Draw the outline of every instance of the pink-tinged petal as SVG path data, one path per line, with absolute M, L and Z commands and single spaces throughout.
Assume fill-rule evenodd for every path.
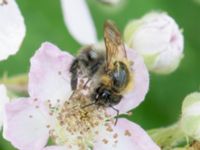
M 9 99 L 7 95 L 7 91 L 5 86 L 1 84 L 0 85 L 0 131 L 3 123 L 3 118 L 4 108 L 5 104 L 9 102 Z
M 68 100 L 67 99 L 71 94 L 70 77 L 69 68 L 72 62 L 73 58 L 69 53 L 60 51 L 59 48 L 50 43 L 47 43 L 47 42 L 42 44 L 42 45 L 39 49 L 31 59 L 31 66 L 29 76 L 29 93 L 31 97 L 36 98 L 37 98 L 43 101 L 50 100 L 53 105 L 57 103 L 58 99 L 60 101 Z
M 107 125 L 107 127 L 102 129 L 96 139 L 94 146 L 94 150 L 160 150 L 160 149 L 152 140 L 144 130 L 138 125 L 129 121 L 126 119 L 119 119 L 116 126 L 111 125 Z
M 91 16 L 85 0 L 61 0 L 62 8 L 63 8 L 63 12 L 65 23 L 69 31 L 74 38 L 81 44 L 92 44 L 97 43 L 97 39 L 96 30 Z
M 7 59 L 9 55 L 13 55 L 18 51 L 23 40 L 25 35 L 25 26 L 23 17 L 15 1 L 16 0 L 5 0 L 4 3 L 0 4 L 0 60 L 2 60 Z
M 44 150 L 69 150 L 65 147 L 67 146 L 49 146 L 43 149 Z
M 120 103 L 114 107 L 120 111 L 120 113 L 125 113 L 132 109 L 133 109 L 136 107 L 144 100 L 149 88 L 149 74 L 147 69 L 145 65 L 142 57 L 137 54 L 134 50 L 130 49 L 127 48 L 127 55 L 129 60 L 133 61 L 133 63 L 134 63 L 132 67 L 133 73 L 133 86 L 131 90 L 127 92 L 128 93 L 124 95 Z M 114 110 L 110 108 L 109 107 L 108 112 L 111 114 L 115 113 L 116 114 Z
M 5 109 L 5 114 L 3 124 L 4 124 L 3 129 L 3 134 L 4 138 L 11 142 L 13 146 L 21 150 L 39 150 L 43 148 L 46 144 L 48 140 L 49 134 L 49 130 L 47 127 L 49 120 L 48 114 L 45 108 L 42 104 L 39 104 L 33 100 L 29 98 L 22 98 L 6 104 Z

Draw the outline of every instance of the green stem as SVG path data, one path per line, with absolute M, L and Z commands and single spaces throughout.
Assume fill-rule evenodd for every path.
M 18 94 L 23 95 L 27 95 L 28 91 L 27 93 L 28 77 L 28 75 L 26 74 L 22 74 L 11 77 L 8 77 L 7 74 L 4 74 L 3 78 L 1 79 L 0 80 L 0 84 L 4 84 L 8 89 L 8 93 L 10 96 L 10 93 Z

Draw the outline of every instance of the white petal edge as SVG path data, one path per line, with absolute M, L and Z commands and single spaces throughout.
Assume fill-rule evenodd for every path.
M 7 3 L 7 4 L 0 5 L 0 60 L 3 60 L 7 59 L 10 55 L 14 55 L 18 51 L 25 36 L 25 32 L 26 30 L 23 17 L 17 5 L 15 0 L 8 0 Z
M 97 137 L 96 141 L 94 145 L 94 149 L 93 150 L 136 150 L 160 150 L 160 149 L 153 141 L 143 129 L 138 125 L 125 119 L 119 119 L 117 124 L 116 126 L 110 125 L 113 131 L 109 130 L 106 129 L 108 128 L 102 128 L 102 129 Z
M 3 118 L 4 114 L 3 116 L 4 110 L 4 108 L 5 104 L 9 102 L 9 99 L 7 95 L 7 91 L 5 86 L 1 84 L 0 85 L 0 131 L 3 124 Z
M 7 140 L 11 142 L 13 146 L 21 150 L 39 150 L 43 148 L 46 144 L 48 140 L 49 134 L 49 130 L 47 127 L 50 121 L 48 120 L 49 116 L 45 108 L 42 104 L 40 104 L 29 98 L 20 98 L 6 104 L 5 109 L 5 113 L 3 123 L 4 124 L 3 129 L 3 137 Z
M 92 44 L 97 43 L 97 36 L 95 27 L 89 10 L 85 0 L 61 0 L 61 2 L 63 13 L 65 23 L 68 29 L 71 34 L 79 43 L 84 45 L 88 44 Z

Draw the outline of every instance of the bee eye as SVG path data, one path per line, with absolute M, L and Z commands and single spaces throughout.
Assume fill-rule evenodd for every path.
M 108 99 L 110 96 L 110 92 L 106 90 L 102 92 L 101 97 L 103 99 Z

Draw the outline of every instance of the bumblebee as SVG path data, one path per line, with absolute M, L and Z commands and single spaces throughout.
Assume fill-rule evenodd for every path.
M 71 86 L 72 90 L 76 90 L 78 85 L 78 79 L 81 78 L 88 78 L 87 83 L 86 81 L 85 85 L 95 76 L 97 76 L 97 74 L 100 74 L 100 70 L 102 70 L 103 65 L 105 62 L 105 54 L 103 50 L 100 50 L 93 46 L 87 46 L 82 49 L 81 49 L 79 54 L 78 55 L 74 60 L 70 68 L 71 76 Z
M 93 81 L 91 86 L 95 89 L 91 93 L 91 97 L 92 103 L 87 106 L 94 104 L 99 105 L 97 106 L 111 107 L 118 112 L 113 106 L 117 105 L 121 100 L 125 92 L 127 92 L 133 84 L 132 75 L 131 65 L 132 63 L 128 60 L 125 48 L 119 31 L 116 27 L 112 21 L 106 21 L 104 25 L 104 40 L 106 48 L 106 51 L 104 50 L 97 51 L 90 46 L 82 50 L 72 64 L 70 70 L 72 74 L 71 83 L 72 90 L 76 90 L 78 78 L 79 74 L 83 74 L 88 77 L 88 79 Z

